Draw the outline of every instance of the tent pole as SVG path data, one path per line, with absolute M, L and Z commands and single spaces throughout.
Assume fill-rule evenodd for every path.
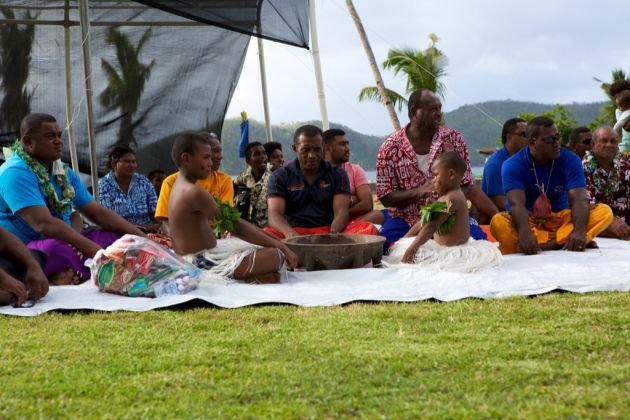
M 263 101 L 263 107 L 265 123 L 265 127 L 267 142 L 273 141 L 272 134 L 268 100 L 267 82 L 266 78 L 265 61 L 264 54 L 263 39 L 257 36 L 259 58 L 259 62 L 261 82 Z
M 314 64 L 314 69 L 316 78 L 318 95 L 322 125 L 323 130 L 328 130 L 329 128 L 328 113 L 327 115 L 326 101 L 323 83 L 321 67 L 319 55 L 319 49 L 316 26 L 315 5 L 315 0 L 309 0 L 309 21 L 312 52 L 312 56 Z
M 64 49 L 65 71 L 66 116 L 67 129 L 70 153 L 71 163 L 72 167 L 75 172 L 79 172 L 77 152 L 73 129 L 73 119 L 74 119 L 72 103 L 72 90 L 71 67 L 71 37 L 70 28 L 68 24 L 69 20 L 69 0 L 65 0 L 64 15 L 66 24 L 64 27 Z
M 88 141 L 90 153 L 90 165 L 92 181 L 92 190 L 95 200 L 99 201 L 97 183 L 98 179 L 96 153 L 95 146 L 95 134 L 93 110 L 93 94 L 91 76 L 91 60 L 89 36 L 90 28 L 88 0 L 79 0 L 79 6 L 82 41 L 82 45 L 84 72 L 86 95 L 87 119 L 88 133 Z

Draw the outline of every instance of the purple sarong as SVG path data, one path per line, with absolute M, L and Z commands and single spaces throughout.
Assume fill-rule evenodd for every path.
M 48 259 L 43 271 L 48 278 L 55 274 L 63 272 L 70 268 L 76 273 L 81 276 L 81 281 L 87 280 L 90 276 L 90 269 L 84 265 L 86 257 L 79 253 L 79 251 L 71 245 L 58 239 L 42 239 L 33 241 L 27 244 L 27 248 L 41 251 L 48 255 Z M 101 248 L 106 248 L 122 236 L 115 233 L 94 228 L 82 230 L 81 234 L 85 237 L 98 244 Z

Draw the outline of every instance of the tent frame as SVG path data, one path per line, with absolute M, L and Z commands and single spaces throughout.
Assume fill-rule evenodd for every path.
M 79 22 L 70 20 L 70 0 L 65 0 L 64 6 L 12 6 L 13 9 L 24 10 L 64 10 L 64 20 L 56 20 L 0 19 L 1 23 L 60 26 L 64 27 L 64 56 L 66 120 L 72 169 L 79 173 L 79 168 L 75 137 L 73 132 L 74 114 L 72 98 L 71 41 L 70 27 L 80 26 L 86 101 L 86 113 L 88 132 L 88 141 L 90 156 L 90 162 L 91 184 L 94 197 L 98 202 L 98 181 L 95 135 L 95 128 L 93 110 L 93 92 L 91 78 L 92 71 L 91 66 L 90 33 L 91 26 L 107 27 L 128 26 L 208 26 L 208 24 L 196 21 L 176 22 L 157 21 L 145 22 L 89 21 L 89 0 L 78 0 Z M 309 0 L 309 21 L 312 51 L 322 125 L 325 130 L 329 128 L 319 53 L 319 49 L 316 29 L 315 6 L 315 0 Z M 267 141 L 272 141 L 271 126 L 269 111 L 263 42 L 264 36 L 257 34 L 250 34 L 258 38 L 259 61 L 264 109 L 264 115 Z M 152 8 L 141 4 L 130 6 L 120 6 L 121 9 L 143 10 Z M 259 0 L 258 5 L 258 22 L 252 22 L 252 26 L 256 25 L 260 29 L 260 11 L 263 0 Z M 101 9 L 97 6 L 93 9 Z

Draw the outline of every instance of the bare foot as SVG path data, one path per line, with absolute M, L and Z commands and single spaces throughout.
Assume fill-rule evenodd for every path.
M 68 269 L 62 272 L 52 275 L 49 279 L 49 283 L 52 285 L 76 285 L 80 283 L 80 278 L 70 267 Z
M 587 248 L 593 249 L 597 249 L 599 248 L 597 243 L 593 240 L 587 244 L 586 247 Z

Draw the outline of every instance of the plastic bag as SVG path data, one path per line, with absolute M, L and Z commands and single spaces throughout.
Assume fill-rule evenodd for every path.
M 157 244 L 149 239 L 133 235 L 125 235 L 106 248 L 97 252 L 91 264 L 91 277 L 100 291 L 116 294 L 135 297 L 158 297 L 169 294 L 184 294 L 192 290 L 196 289 L 201 279 L 201 270 L 185 261 L 168 249 Z

